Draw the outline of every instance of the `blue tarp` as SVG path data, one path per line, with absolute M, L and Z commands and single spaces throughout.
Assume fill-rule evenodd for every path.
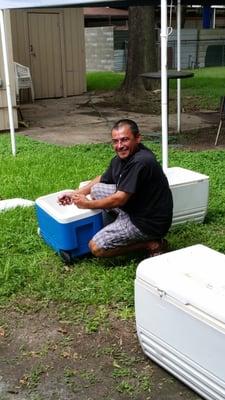
M 210 5 L 207 5 L 203 7 L 203 29 L 208 29 L 212 28 L 212 19 L 213 13 L 212 9 Z

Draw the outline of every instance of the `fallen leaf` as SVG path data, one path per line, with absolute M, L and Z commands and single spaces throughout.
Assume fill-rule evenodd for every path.
M 68 358 L 70 357 L 70 353 L 65 351 L 64 352 L 63 351 L 61 355 L 63 356 L 61 357 Z
M 121 368 L 121 367 L 114 359 L 113 364 L 113 366 L 117 368 Z
M 4 337 L 5 336 L 5 332 L 4 328 L 0 326 L 0 336 Z

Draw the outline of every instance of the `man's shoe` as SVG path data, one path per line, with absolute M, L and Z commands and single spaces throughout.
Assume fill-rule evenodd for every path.
M 168 243 L 166 239 L 163 239 L 159 240 L 153 240 L 148 242 L 146 248 L 146 249 L 148 252 L 149 257 L 154 257 L 162 254 L 168 251 Z

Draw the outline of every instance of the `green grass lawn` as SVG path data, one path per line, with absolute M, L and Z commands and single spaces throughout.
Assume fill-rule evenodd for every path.
M 98 91 L 102 90 L 104 91 L 111 90 L 115 90 L 119 89 L 123 81 L 124 77 L 124 73 L 108 72 L 102 72 L 98 71 L 100 72 L 89 72 L 86 74 L 87 82 L 87 90 L 90 91 L 94 91 L 92 90 Z
M 193 78 L 184 79 L 181 81 L 182 91 L 182 99 L 187 99 L 190 97 L 194 98 L 194 103 L 195 108 L 214 109 L 219 108 L 220 97 L 225 95 L 225 67 L 212 67 L 210 68 L 204 68 L 191 70 L 194 74 Z M 106 72 L 89 72 L 87 75 L 87 89 L 96 91 L 101 90 L 107 91 L 108 90 L 116 90 L 120 88 L 124 78 L 124 73 Z M 171 89 L 170 94 L 175 97 L 176 95 L 176 80 L 170 80 L 170 87 Z M 190 102 L 193 102 L 192 98 Z
M 210 110 L 218 108 L 220 103 L 220 97 L 225 95 L 225 67 L 212 67 L 210 68 L 204 68 L 193 70 L 194 76 L 193 78 L 184 79 L 181 83 L 182 87 L 182 98 L 193 96 L 196 100 L 199 108 L 210 109 Z M 175 80 L 170 82 L 170 87 L 174 89 L 176 88 L 176 84 Z
M 39 299 L 44 299 L 68 301 L 72 304 L 87 306 L 92 305 L 112 305 L 119 308 L 124 312 L 129 309 L 133 310 L 133 287 L 136 268 L 141 256 L 134 256 L 106 259 L 85 258 L 77 262 L 73 267 L 66 269 L 60 259 L 42 240 L 37 234 L 37 221 L 34 207 L 29 208 L 19 208 L 0 213 L 0 297 L 2 302 L 18 296 L 34 296 Z M 107 145 L 83 145 L 66 148 L 36 142 L 30 139 L 17 135 L 17 156 L 13 157 L 10 152 L 10 135 L 0 135 L 0 153 L 1 161 L 0 178 L 1 184 L 0 197 L 3 199 L 20 197 L 33 200 L 40 196 L 68 188 L 74 188 L 82 181 L 93 177 L 103 171 L 112 155 L 112 149 Z M 208 213 L 204 224 L 184 224 L 170 231 L 168 238 L 172 249 L 177 249 L 197 243 L 201 243 L 225 253 L 225 151 L 210 151 L 194 152 L 177 150 L 171 147 L 169 151 L 170 166 L 179 166 L 210 175 L 210 192 Z M 161 154 L 160 145 L 146 142 L 156 153 L 160 160 Z

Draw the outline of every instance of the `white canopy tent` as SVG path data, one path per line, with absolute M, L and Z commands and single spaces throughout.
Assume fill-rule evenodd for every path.
M 0 27 L 2 44 L 5 78 L 5 83 L 7 95 L 8 110 L 10 130 L 12 152 L 15 157 L 16 153 L 16 146 L 14 125 L 13 116 L 13 110 L 11 96 L 11 85 L 9 75 L 9 64 L 7 52 L 5 27 L 4 20 L 4 10 L 9 9 L 56 7 L 80 7 L 89 5 L 90 6 L 125 6 L 140 5 L 138 6 L 160 4 L 161 8 L 161 113 L 162 135 L 162 154 L 163 168 L 165 171 L 168 167 L 168 107 L 167 84 L 167 47 L 168 35 L 167 12 L 167 0 L 94 0 L 24 0 L 0 0 Z M 178 52 L 178 59 L 177 66 L 180 70 L 180 6 L 182 4 L 205 4 L 205 2 L 200 0 L 193 1 L 189 0 L 179 0 L 177 1 L 169 0 L 178 6 Z M 180 123 L 180 85 L 178 81 L 178 130 Z M 209 4 L 223 4 L 223 0 L 211 0 Z

